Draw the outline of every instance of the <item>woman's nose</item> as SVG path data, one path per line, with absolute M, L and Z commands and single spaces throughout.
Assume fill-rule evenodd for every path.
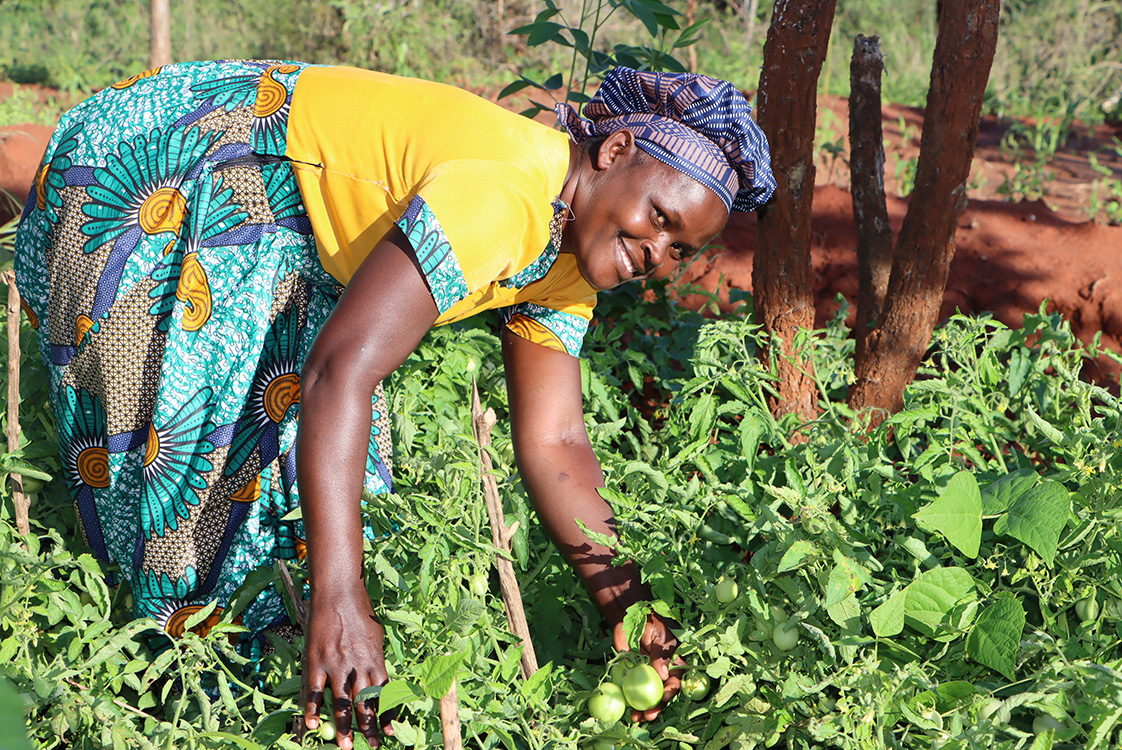
M 668 254 L 669 243 L 665 238 L 659 237 L 657 240 L 647 239 L 642 241 L 641 246 L 643 250 L 648 271 L 657 269 L 664 263 Z

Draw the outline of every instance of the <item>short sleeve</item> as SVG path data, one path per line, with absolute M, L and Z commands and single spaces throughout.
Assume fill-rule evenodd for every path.
M 441 314 L 476 291 L 494 282 L 509 278 L 535 260 L 548 241 L 548 222 L 552 212 L 548 196 L 524 172 L 503 163 L 486 160 L 459 160 L 440 165 L 426 174 L 397 223 L 412 247 Z
M 469 292 L 461 266 L 440 223 L 423 198 L 416 196 L 410 202 L 404 215 L 397 223 L 413 249 L 415 257 L 441 314 L 468 296 Z
M 558 351 L 565 352 L 576 357 L 580 355 L 583 340 L 589 325 L 589 320 L 577 314 L 545 307 L 527 302 L 498 310 L 504 326 L 520 337 Z
M 575 257 L 571 254 L 559 254 L 555 259 L 545 276 L 523 288 L 514 304 L 499 311 L 502 323 L 516 335 L 544 346 L 578 357 L 597 302 L 597 291 L 582 277 Z

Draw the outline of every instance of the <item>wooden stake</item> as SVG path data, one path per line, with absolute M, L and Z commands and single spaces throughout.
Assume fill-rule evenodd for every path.
M 440 700 L 441 724 L 445 750 L 462 750 L 463 746 L 460 730 L 460 723 L 458 709 L 458 698 L 456 682 L 454 678 L 448 693 Z
M 282 560 L 277 560 L 275 564 L 275 571 L 279 576 L 283 585 L 293 604 L 293 608 L 298 624 L 304 633 L 308 633 L 308 603 L 297 590 L 286 563 Z M 307 704 L 306 682 L 301 680 L 299 711 L 293 718 L 292 733 L 301 741 L 307 730 L 304 717 L 304 708 Z M 302 673 L 306 675 L 307 667 L 306 660 L 302 658 Z
M 3 280 L 8 289 L 7 324 L 8 348 L 8 359 L 7 428 L 6 426 L 8 451 L 13 452 L 19 449 L 21 428 L 19 422 L 20 382 L 20 295 L 16 285 L 14 272 L 10 270 L 3 274 Z M 29 535 L 29 508 L 30 500 L 23 490 L 22 476 L 16 472 L 9 475 L 12 486 L 17 529 L 21 536 Z
M 511 549 L 511 540 L 518 527 L 518 523 L 506 526 L 496 481 L 491 473 L 492 463 L 489 453 L 485 450 L 491 443 L 491 430 L 498 421 L 492 409 L 482 410 L 477 384 L 473 380 L 472 403 L 472 419 L 473 431 L 479 447 L 483 491 L 490 521 L 494 546 L 499 550 L 509 553 Z M 500 586 L 511 631 L 522 640 L 521 670 L 523 678 L 527 679 L 538 670 L 538 666 L 513 565 L 506 557 L 500 554 L 495 556 L 499 576 Z

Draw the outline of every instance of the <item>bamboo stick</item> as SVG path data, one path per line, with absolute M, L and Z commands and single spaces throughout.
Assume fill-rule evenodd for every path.
M 7 424 L 6 428 L 8 452 L 18 451 L 21 430 L 19 422 L 20 382 L 20 295 L 15 282 L 14 272 L 10 270 L 3 273 L 3 280 L 8 289 L 7 324 L 8 348 L 8 363 Z M 30 499 L 23 489 L 22 476 L 17 473 L 10 473 L 12 487 L 17 529 L 22 537 L 30 533 L 29 522 L 29 511 Z
M 492 460 L 485 448 L 491 445 L 491 431 L 497 421 L 493 409 L 482 410 L 477 384 L 473 380 L 472 401 L 472 420 L 473 430 L 479 449 L 483 490 L 491 527 L 493 543 L 497 549 L 509 553 L 511 549 L 511 540 L 518 527 L 518 522 L 506 527 L 496 481 L 491 473 Z M 496 564 L 499 575 L 500 586 L 511 631 L 522 640 L 521 670 L 523 678 L 527 679 L 538 670 L 538 666 L 513 565 L 507 557 L 496 554 Z
M 444 745 L 445 750 L 463 750 L 463 745 L 460 730 L 460 724 L 458 708 L 458 698 L 456 680 L 454 679 L 448 692 L 440 701 L 441 722 Z

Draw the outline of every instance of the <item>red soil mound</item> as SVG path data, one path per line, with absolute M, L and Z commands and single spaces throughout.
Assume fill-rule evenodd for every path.
M 1088 342 L 1100 331 L 1103 344 L 1122 354 L 1122 228 L 1089 221 L 1087 214 L 1093 187 L 1122 179 L 1122 128 L 1075 126 L 1065 144 L 1043 168 L 1051 176 L 1043 201 L 1009 202 L 999 188 L 1014 179 L 1016 167 L 1000 144 L 1013 123 L 987 116 L 981 125 L 970 183 L 970 203 L 958 222 L 956 254 L 951 267 L 941 314 L 990 312 L 1008 325 L 1019 326 L 1024 314 L 1036 311 L 1043 300 L 1070 320 L 1076 335 Z M 812 257 L 819 324 L 836 312 L 838 292 L 854 303 L 857 289 L 855 234 L 848 183 L 847 155 L 848 113 L 844 98 L 822 97 L 819 113 L 819 141 L 834 148 L 820 150 L 812 224 L 813 246 Z M 755 215 L 735 215 L 720 238 L 720 247 L 694 263 L 683 279 L 720 292 L 726 300 L 728 287 L 750 290 L 755 234 Z M 923 110 L 887 104 L 884 108 L 888 210 L 894 228 L 898 232 L 908 201 L 895 197 L 906 165 L 918 155 L 919 135 L 923 125 Z M 14 195 L 22 205 L 51 131 L 44 126 L 24 125 L 0 129 L 0 188 Z M 1118 385 L 1120 366 L 1105 357 L 1088 367 L 1089 377 Z M 10 217 L 10 210 L 0 202 L 0 224 Z M 11 95 L 11 86 L 0 85 L 0 100 Z M 1092 168 L 1092 156 L 1107 171 L 1109 176 Z M 1022 162 L 1033 159 L 1032 152 L 1018 155 Z M 1023 120 L 1024 127 L 1032 129 L 1037 123 Z

